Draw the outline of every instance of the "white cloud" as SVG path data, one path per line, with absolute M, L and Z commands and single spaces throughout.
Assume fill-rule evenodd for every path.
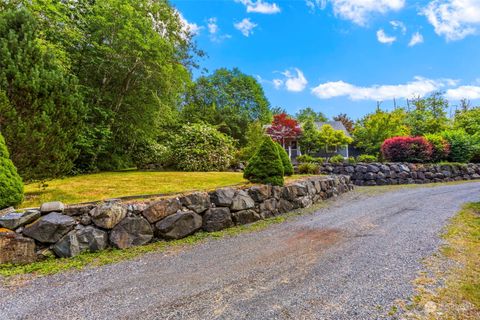
M 480 0 L 433 0 L 422 10 L 422 14 L 426 16 L 428 20 L 433 26 L 435 31 L 438 35 L 443 36 L 449 41 L 460 40 L 466 37 L 466 36 L 478 33 L 480 24 Z
M 281 12 L 281 10 L 279 6 L 275 3 L 264 2 L 263 0 L 259 0 L 255 1 L 251 0 L 235 0 L 235 2 L 241 3 L 246 6 L 247 12 L 252 13 L 271 14 L 275 14 Z
M 391 26 L 396 30 L 398 29 L 401 30 L 402 34 L 406 34 L 407 30 L 407 28 L 403 22 L 402 21 L 394 20 L 392 21 L 390 21 Z
M 409 42 L 408 46 L 411 47 L 415 46 L 415 45 L 423 43 L 424 41 L 423 35 L 418 32 L 417 32 L 413 34 Z
M 376 34 L 377 36 L 377 40 L 381 43 L 386 44 L 390 44 L 396 41 L 397 40 L 396 37 L 392 36 L 388 36 L 383 29 L 379 29 Z
M 216 17 L 212 17 L 207 20 L 207 27 L 209 34 L 210 40 L 213 42 L 222 42 L 223 40 L 231 38 L 231 36 L 227 34 L 220 34 L 220 29 L 217 23 L 217 19 Z
M 273 79 L 274 88 L 279 89 L 284 86 L 287 91 L 296 92 L 300 92 L 304 90 L 307 86 L 308 82 L 304 74 L 301 70 L 297 68 L 293 68 L 293 70 L 287 70 L 281 73 L 285 78 L 284 80 L 280 79 Z
M 197 25 L 196 23 L 192 23 L 188 21 L 184 17 L 179 11 L 177 11 L 180 21 L 183 27 L 183 31 L 192 35 L 197 35 L 199 34 L 202 27 Z
M 253 33 L 253 29 L 258 26 L 257 25 L 256 23 L 251 22 L 249 18 L 244 18 L 243 20 L 239 22 L 234 24 L 234 27 L 241 32 L 244 36 L 248 37 L 249 36 Z
M 446 98 L 449 99 L 454 100 L 469 99 L 473 100 L 476 99 L 480 99 L 480 86 L 460 86 L 460 87 L 452 89 L 447 90 L 446 93 Z
M 406 99 L 420 96 L 422 97 L 430 93 L 441 89 L 447 86 L 453 86 L 457 84 L 457 80 L 447 79 L 442 79 L 434 80 L 421 77 L 415 77 L 414 80 L 405 84 L 391 85 L 375 85 L 367 87 L 363 87 L 357 86 L 341 81 L 323 83 L 312 89 L 312 93 L 320 99 L 329 99 L 331 98 L 345 96 L 352 100 L 368 100 L 379 101 L 397 98 L 406 98 Z
M 278 90 L 279 89 L 283 86 L 284 82 L 283 80 L 279 79 L 274 79 L 273 82 L 273 84 L 275 88 L 276 89 Z
M 331 3 L 335 15 L 359 25 L 364 26 L 367 24 L 371 14 L 384 14 L 390 11 L 397 11 L 401 9 L 405 6 L 405 0 L 307 0 L 307 7 L 308 5 L 311 9 L 315 4 L 322 9 L 326 8 L 327 3 Z

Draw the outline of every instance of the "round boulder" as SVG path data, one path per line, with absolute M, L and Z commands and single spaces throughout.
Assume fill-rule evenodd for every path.
M 117 225 L 122 219 L 124 219 L 127 213 L 127 208 L 123 205 L 117 202 L 107 202 L 100 205 L 93 209 L 90 213 L 93 223 L 99 227 L 106 229 L 111 229 Z
M 34 239 L 40 242 L 47 243 L 55 243 L 67 233 L 71 230 L 76 223 L 76 221 L 71 217 L 54 212 L 40 218 L 34 222 L 26 226 L 23 232 L 24 235 Z
M 203 224 L 202 229 L 209 232 L 219 231 L 226 228 L 233 226 L 232 216 L 230 210 L 224 207 L 220 207 L 216 208 L 212 208 L 207 211 L 203 217 Z

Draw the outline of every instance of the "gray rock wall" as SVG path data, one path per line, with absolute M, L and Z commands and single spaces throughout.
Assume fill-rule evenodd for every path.
M 281 187 L 266 185 L 258 185 L 243 189 L 223 188 L 210 193 L 200 192 L 147 202 L 126 203 L 119 200 L 113 200 L 94 205 L 66 206 L 58 202 L 44 204 L 38 209 L 30 209 L 24 212 L 16 212 L 11 208 L 0 215 L 0 263 L 28 263 L 48 256 L 71 257 L 86 251 L 96 251 L 111 247 L 122 249 L 145 244 L 153 241 L 179 239 L 199 231 L 214 232 L 236 225 L 246 224 L 301 208 L 309 207 L 314 203 L 333 197 L 353 189 L 349 175 L 326 176 L 313 177 Z
M 326 164 L 321 166 L 321 172 L 327 174 L 335 174 L 348 175 L 351 179 L 353 184 L 360 186 L 391 185 L 402 184 L 418 184 L 433 183 L 480 179 L 480 164 L 422 164 L 400 163 L 367 163 L 349 164 L 346 163 L 342 164 Z

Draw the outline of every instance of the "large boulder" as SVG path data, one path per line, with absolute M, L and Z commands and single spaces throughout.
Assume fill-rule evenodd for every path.
M 189 209 L 194 211 L 199 214 L 205 212 L 210 206 L 210 196 L 205 192 L 197 192 L 185 196 L 180 199 L 181 202 L 183 206 L 187 207 Z
M 93 252 L 102 250 L 106 248 L 108 244 L 108 234 L 104 231 L 91 226 L 78 229 L 70 232 L 60 239 L 52 248 L 56 255 L 63 258 L 75 256 L 83 252 L 88 251 Z
M 130 216 L 132 217 L 127 217 L 123 220 L 111 231 L 110 236 L 110 242 L 116 247 L 122 249 L 145 244 L 151 241 L 153 237 L 153 231 L 151 226 L 146 219 L 139 216 Z
M 108 233 L 92 226 L 87 226 L 76 231 L 77 238 L 82 251 L 87 250 L 91 252 L 100 251 L 106 249 L 108 246 Z
M 241 190 L 239 191 L 238 191 L 234 197 L 231 205 L 230 208 L 233 211 L 240 211 L 250 209 L 255 207 L 255 203 L 253 199 L 249 196 L 247 192 Z
M 263 202 L 259 205 L 260 212 L 262 217 L 267 218 L 265 217 L 270 217 L 274 215 L 278 214 L 278 208 L 277 210 L 278 200 L 274 198 L 270 199 L 269 199 Z
M 160 221 L 155 225 L 158 236 L 162 238 L 169 239 L 180 239 L 185 237 L 194 233 L 202 227 L 202 217 L 196 213 L 192 211 L 180 211 L 176 213 L 167 217 Z
M 65 211 L 65 206 L 62 202 L 58 201 L 53 201 L 55 202 L 50 202 L 44 203 L 41 205 L 40 210 L 43 216 L 44 215 L 53 212 L 63 213 L 64 209 Z
M 36 210 L 28 210 L 24 212 L 11 212 L 4 215 L 0 217 L 0 227 L 2 227 L 13 230 L 32 222 L 41 217 L 40 211 Z
M 77 222 L 71 217 L 54 212 L 40 218 L 34 222 L 26 226 L 23 231 L 23 234 L 40 242 L 47 243 L 55 243 L 72 229 Z
M 179 200 L 175 198 L 171 199 L 167 199 L 158 201 L 154 203 L 142 212 L 143 215 L 150 223 L 154 223 L 166 217 L 175 213 L 179 210 L 181 210 L 182 206 Z
M 234 212 L 232 214 L 233 221 L 238 225 L 242 225 L 254 222 L 262 219 L 261 215 L 256 212 L 257 211 L 251 210 L 244 210 L 240 211 Z
M 217 206 L 225 207 L 229 207 L 232 203 L 233 199 L 235 195 L 235 190 L 231 188 L 222 188 L 216 190 L 210 194 L 210 198 L 213 203 Z
M 90 214 L 93 223 L 97 226 L 101 228 L 107 229 L 111 229 L 121 221 L 127 214 L 127 207 L 118 202 L 110 201 L 112 202 L 106 202 L 98 206 L 91 211 Z
M 202 227 L 204 231 L 211 232 L 217 231 L 233 226 L 232 216 L 229 208 L 221 207 L 216 208 L 211 208 L 204 214 L 203 219 L 203 225 Z
M 269 198 L 270 198 L 272 192 L 271 191 L 272 189 L 271 185 L 257 185 L 259 186 L 254 186 L 247 190 L 251 198 L 256 202 L 262 202 Z
M 0 264 L 4 264 L 8 263 L 15 264 L 24 264 L 31 263 L 35 261 L 37 257 L 35 251 L 35 244 L 34 240 L 23 237 L 10 230 L 2 229 L 4 230 L 0 230 Z

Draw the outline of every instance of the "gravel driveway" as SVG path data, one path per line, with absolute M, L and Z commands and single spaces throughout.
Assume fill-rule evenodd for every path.
M 0 319 L 277 319 L 384 319 L 397 299 L 408 298 L 412 293 L 411 282 L 422 267 L 421 260 L 435 252 L 441 243 L 438 234 L 449 218 L 453 216 L 463 203 L 480 200 L 480 183 L 463 184 L 398 190 L 372 196 L 362 192 L 345 195 L 325 208 L 311 215 L 305 215 L 261 231 L 218 240 L 212 240 L 176 251 L 146 255 L 135 260 L 83 271 L 66 273 L 37 279 L 16 288 L 0 288 Z

